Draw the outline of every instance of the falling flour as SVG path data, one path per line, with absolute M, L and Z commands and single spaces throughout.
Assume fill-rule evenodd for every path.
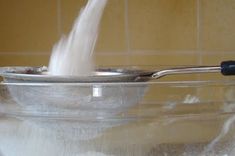
M 74 25 L 69 35 L 67 36 L 63 36 L 61 40 L 54 46 L 50 60 L 49 65 L 49 74 L 54 75 L 73 75 L 84 76 L 91 75 L 92 71 L 94 71 L 93 62 L 92 57 L 95 45 L 97 39 L 100 20 L 102 16 L 107 0 L 88 0 L 87 5 L 82 10 L 80 14 L 76 20 Z
M 87 133 L 83 134 L 83 132 L 78 131 L 77 137 L 78 141 L 75 143 L 71 143 L 69 137 L 64 137 L 60 134 L 68 134 L 74 129 L 74 123 L 69 125 L 67 128 L 61 127 L 61 125 L 57 123 L 58 125 L 53 127 L 54 129 L 53 134 L 49 126 L 45 127 L 42 124 L 31 121 L 30 122 L 20 119 L 22 122 L 12 119 L 6 119 L 5 127 L 15 127 L 3 133 L 0 133 L 0 156 L 37 156 L 41 155 L 48 156 L 107 156 L 104 154 L 93 150 L 89 151 L 85 151 L 79 144 L 80 140 L 78 139 L 86 137 L 88 139 L 96 134 L 97 128 L 95 132 L 91 132 L 91 136 L 86 136 Z M 83 8 L 72 29 L 68 36 L 63 36 L 61 40 L 54 46 L 49 64 L 49 74 L 54 75 L 71 75 L 86 76 L 91 74 L 94 70 L 92 57 L 98 34 L 99 25 L 107 0 L 88 0 L 87 5 Z M 0 124 L 5 124 L 2 120 Z M 2 137 L 1 134 L 5 134 Z
M 107 2 L 107 0 L 88 0 L 87 4 L 80 12 L 80 16 L 78 16 L 70 33 L 68 36 L 64 36 L 54 47 L 52 53 L 49 64 L 49 74 L 56 75 L 82 76 L 86 76 L 91 75 L 94 70 L 93 62 L 92 57 L 94 49 L 98 35 L 99 25 L 103 12 Z M 86 136 L 86 138 L 94 137 L 97 132 L 94 132 L 94 134 L 90 136 Z M 84 138 L 84 135 L 79 137 Z

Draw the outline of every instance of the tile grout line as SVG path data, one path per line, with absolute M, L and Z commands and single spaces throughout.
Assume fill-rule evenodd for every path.
M 200 0 L 196 0 L 196 20 L 197 28 L 196 26 L 197 32 L 197 42 L 196 40 L 197 44 L 196 42 L 197 47 L 196 50 L 197 50 L 198 64 L 199 65 L 201 66 L 202 64 L 202 56 L 201 41 L 201 11 Z M 201 80 L 201 76 L 199 73 L 197 76 L 196 74 L 196 78 L 199 82 Z M 200 94 L 200 89 L 196 89 L 196 95 L 199 96 Z
M 197 27 L 196 25 L 197 38 L 196 42 L 198 43 L 196 43 L 197 47 L 196 48 L 197 52 L 197 56 L 196 56 L 198 60 L 197 63 L 198 61 L 197 65 L 202 65 L 202 58 L 201 45 L 200 38 L 201 32 L 200 27 L 201 29 L 200 25 L 201 27 L 200 18 L 200 0 L 196 0 L 196 23 Z M 197 80 L 200 80 L 201 79 L 201 75 L 199 74 L 195 77 L 197 77 Z M 197 94 L 201 93 L 200 92 L 197 88 Z
M 201 42 L 202 44 L 201 39 L 201 4 L 200 0 L 197 0 L 197 6 L 196 4 L 197 8 L 197 14 L 196 12 L 197 16 L 196 14 L 197 18 L 196 17 L 197 21 L 197 52 L 199 56 L 198 60 L 198 64 L 201 65 L 202 65 L 203 61 L 202 63 L 202 49 L 201 45 L 202 47 Z
M 62 27 L 61 12 L 61 0 L 57 0 L 57 29 L 58 37 L 60 37 L 62 33 Z
M 125 36 L 126 40 L 127 52 L 126 50 L 127 56 L 128 56 L 126 61 L 128 62 L 125 62 L 129 65 L 131 63 L 130 60 L 131 53 L 130 38 L 129 23 L 129 11 L 128 6 L 129 8 L 128 1 L 129 0 L 124 0 L 124 15 L 125 31 Z
M 0 56 L 7 55 L 14 55 L 18 56 L 22 55 L 23 56 L 27 56 L 31 55 L 31 56 L 46 55 L 50 55 L 50 52 L 0 52 Z
M 151 50 L 136 50 L 132 51 L 132 54 L 137 55 L 143 55 L 141 56 L 147 55 L 145 56 L 154 55 L 168 55 L 172 54 L 183 55 L 196 55 L 198 54 L 194 52 L 196 51 L 191 50 L 177 51 L 169 51 Z M 50 51 L 46 51 L 42 52 L 38 51 L 25 52 L 21 51 L 15 52 L 8 52 L 0 51 L 0 55 L 50 55 Z M 213 56 L 220 54 L 218 55 L 234 55 L 234 51 L 201 51 L 201 57 L 206 56 L 204 55 Z M 98 51 L 94 54 L 97 55 L 130 55 L 126 52 L 120 51 Z

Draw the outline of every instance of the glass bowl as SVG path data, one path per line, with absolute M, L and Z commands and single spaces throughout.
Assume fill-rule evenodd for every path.
M 231 156 L 235 155 L 235 129 L 234 125 L 235 115 L 235 81 L 231 78 L 217 80 L 169 81 L 136 82 L 134 83 L 129 82 L 125 83 L 3 83 L 0 84 L 0 156 L 99 156 L 180 156 L 184 155 L 197 156 L 215 155 L 222 156 Z

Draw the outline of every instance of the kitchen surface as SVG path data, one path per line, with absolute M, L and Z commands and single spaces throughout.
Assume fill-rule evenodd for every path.
M 0 156 L 130 156 L 235 156 L 235 76 L 224 76 L 220 72 L 220 63 L 229 60 L 235 60 L 235 0 L 106 0 L 88 0 L 64 0 L 10 0 L 6 1 L 0 0 L 0 74 L 3 78 L 0 84 Z M 92 71 L 86 75 L 53 75 L 50 70 L 50 62 L 55 50 L 56 45 L 62 49 L 57 58 L 57 64 L 64 65 L 63 48 L 68 52 L 80 46 L 81 51 L 88 49 L 81 46 L 92 40 L 90 48 L 93 53 L 91 57 L 93 61 L 89 69 L 94 67 L 97 71 Z M 185 74 L 171 74 L 154 78 L 150 76 L 157 75 L 155 71 L 164 70 L 161 74 L 167 73 L 173 69 L 178 68 L 183 69 Z M 211 66 L 205 73 L 193 73 L 185 71 L 185 67 L 200 67 Z M 235 62 L 225 62 L 226 67 L 222 66 L 222 72 L 225 68 L 233 75 Z M 91 18 L 100 3 L 100 12 L 97 11 L 92 21 L 97 20 L 97 23 L 89 24 Z M 82 53 L 76 53 L 79 61 L 85 63 Z M 102 15 L 97 35 L 95 25 L 100 22 L 98 14 Z M 79 42 L 69 43 L 77 34 Z M 79 21 L 80 15 L 83 20 L 83 25 Z M 92 34 L 90 39 L 87 34 Z

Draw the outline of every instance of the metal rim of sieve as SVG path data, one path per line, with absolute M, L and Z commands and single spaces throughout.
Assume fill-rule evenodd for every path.
M 215 73 L 222 72 L 220 73 L 226 76 L 229 75 L 235 75 L 235 61 L 223 61 L 220 66 L 201 66 L 183 67 L 160 70 L 150 71 L 133 69 L 129 69 L 101 68 L 96 70 L 92 75 L 88 76 L 56 76 L 47 74 L 47 67 L 43 66 L 44 67 L 0 67 L 0 74 L 6 81 L 11 80 L 19 82 L 40 82 L 63 83 L 89 83 L 122 82 L 143 82 L 148 81 L 152 79 L 157 79 L 167 75 L 183 74 L 204 73 Z
M 98 82 L 96 83 L 109 82 L 141 82 L 148 81 L 151 77 L 151 73 L 147 71 L 141 70 L 131 69 L 109 68 L 100 68 L 95 71 L 93 75 L 87 76 L 64 76 L 48 75 L 47 72 L 47 67 L 43 66 L 44 67 L 2 67 L 0 71 L 0 75 L 7 81 L 11 79 L 11 80 L 15 80 L 25 82 L 37 82 L 66 83 L 91 83 Z

